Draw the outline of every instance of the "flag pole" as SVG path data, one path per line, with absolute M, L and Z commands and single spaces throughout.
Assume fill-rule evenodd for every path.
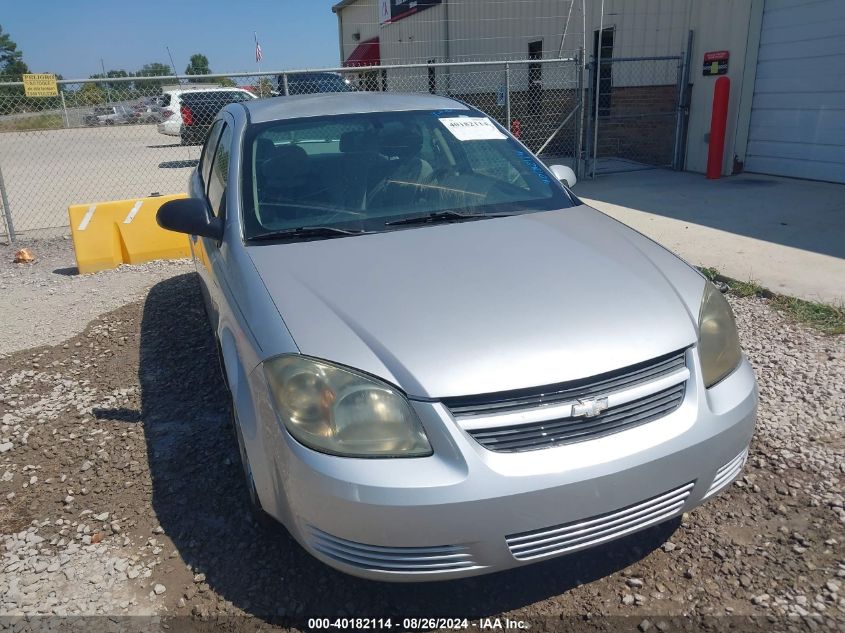
M 260 47 L 257 36 L 257 31 L 254 31 L 254 36 L 256 48 L 256 62 L 259 75 L 258 80 L 259 98 L 263 97 L 263 88 L 261 74 L 261 60 Z

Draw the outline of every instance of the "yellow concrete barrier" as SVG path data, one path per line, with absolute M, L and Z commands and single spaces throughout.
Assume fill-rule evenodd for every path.
M 156 259 L 176 259 L 190 256 L 188 236 L 160 228 L 156 222 L 156 213 L 163 202 L 187 196 L 183 193 L 179 194 L 86 204 L 72 205 L 68 207 L 72 237 L 79 273 L 91 273 L 115 267 L 123 263 L 136 264 Z

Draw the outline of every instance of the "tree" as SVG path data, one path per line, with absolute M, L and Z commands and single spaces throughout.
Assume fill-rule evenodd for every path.
M 143 79 L 149 77 L 171 76 L 172 70 L 170 66 L 159 62 L 152 62 L 144 65 L 134 76 L 138 78 L 134 82 L 136 89 L 146 95 L 159 94 L 163 80 Z
M 133 75 L 122 69 L 117 70 L 112 69 L 107 71 L 105 75 L 101 73 L 94 74 L 89 76 L 90 79 L 118 78 L 129 77 Z M 128 82 L 104 82 L 101 84 L 111 90 L 123 92 L 131 89 L 132 85 Z
M 17 45 L 11 38 L 9 34 L 3 32 L 2 26 L 0 26 L 0 76 L 7 80 L 19 81 L 22 74 L 30 72 L 27 66 L 23 59 L 22 51 L 18 50 Z
M 221 77 L 217 83 L 222 87 L 236 87 L 237 85 L 235 81 L 229 77 Z
M 186 68 L 185 73 L 187 75 L 198 75 L 211 74 L 208 58 L 204 55 L 200 53 L 195 53 L 190 58 L 190 62 Z
M 99 85 L 92 83 L 84 83 L 76 94 L 76 100 L 79 104 L 88 105 L 93 105 L 105 102 L 105 96 Z

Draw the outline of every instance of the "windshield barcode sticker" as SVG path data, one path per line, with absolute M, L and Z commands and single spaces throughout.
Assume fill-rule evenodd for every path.
M 488 117 L 451 117 L 447 118 L 440 118 L 439 120 L 459 141 L 507 139 L 506 137 L 493 123 Z

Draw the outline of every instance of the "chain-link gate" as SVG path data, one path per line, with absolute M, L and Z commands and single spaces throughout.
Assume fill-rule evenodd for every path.
M 223 75 L 155 77 L 127 77 L 78 81 L 59 80 L 59 96 L 44 98 L 25 97 L 21 82 L 0 82 L 0 184 L 4 235 L 37 238 L 68 234 L 68 205 L 184 191 L 190 171 L 198 162 L 202 139 L 186 133 L 189 115 L 194 123 L 204 115 L 201 107 L 221 108 L 229 100 L 343 90 L 431 93 L 450 96 L 482 110 L 515 133 L 533 151 L 574 166 L 580 139 L 581 74 L 580 60 L 566 59 L 418 64 Z M 227 92 L 222 100 L 202 99 L 201 91 Z
M 684 71 L 683 56 L 665 56 L 661 57 L 613 58 L 593 60 L 588 64 L 586 144 L 587 173 L 595 175 L 660 167 L 681 169 L 681 142 L 684 121 L 682 95 Z

